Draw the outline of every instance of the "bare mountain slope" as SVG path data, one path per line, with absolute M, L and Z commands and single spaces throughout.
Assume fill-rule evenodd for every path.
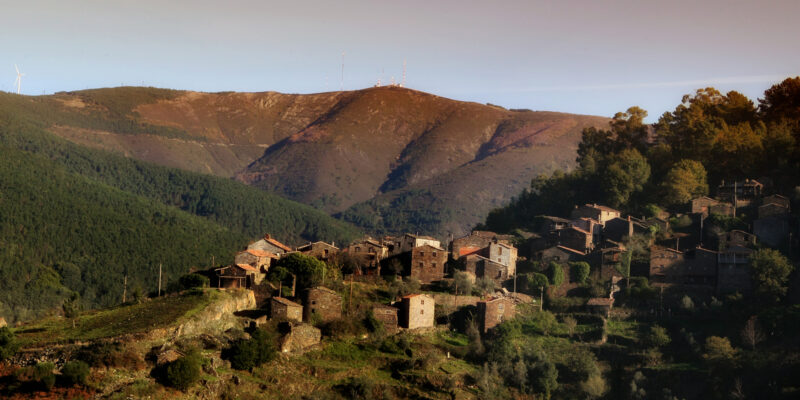
M 300 95 L 273 93 L 198 93 L 139 88 L 102 89 L 54 95 L 51 100 L 66 112 L 135 125 L 135 129 L 121 129 L 105 124 L 74 123 L 72 119 L 51 125 L 48 130 L 73 141 L 164 165 L 230 177 L 343 216 L 375 231 L 417 230 L 430 233 L 459 233 L 480 221 L 491 208 L 500 206 L 521 190 L 535 175 L 572 167 L 581 130 L 588 126 L 606 126 L 606 118 L 547 112 L 514 111 L 488 105 L 457 101 L 404 88 L 384 87 L 355 91 Z

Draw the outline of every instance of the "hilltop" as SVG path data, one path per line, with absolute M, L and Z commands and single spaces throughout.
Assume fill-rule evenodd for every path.
M 228 177 L 343 217 L 373 232 L 417 231 L 434 234 L 463 233 L 528 185 L 534 176 L 572 167 L 582 128 L 606 126 L 607 118 L 525 110 L 507 110 L 501 107 L 453 100 L 418 91 L 395 87 L 382 87 L 353 91 L 298 95 L 271 92 L 253 93 L 203 93 L 147 88 L 125 87 L 69 92 L 14 101 L 20 115 L 38 118 L 41 127 L 74 143 L 180 169 Z

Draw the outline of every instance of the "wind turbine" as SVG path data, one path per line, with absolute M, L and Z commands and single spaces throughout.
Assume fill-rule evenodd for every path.
M 25 77 L 25 73 L 20 73 L 18 66 L 15 63 L 16 74 L 17 72 L 17 77 L 15 81 L 15 83 L 17 87 L 17 92 L 18 96 L 20 93 L 21 79 L 24 75 Z

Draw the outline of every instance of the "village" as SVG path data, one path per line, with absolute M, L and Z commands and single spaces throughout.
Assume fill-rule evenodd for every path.
M 207 271 L 211 286 L 221 289 L 246 289 L 254 291 L 257 305 L 266 312 L 251 323 L 260 324 L 272 319 L 291 321 L 308 339 L 299 348 L 296 339 L 292 351 L 318 343 L 323 335 L 311 325 L 337 320 L 352 313 L 352 286 L 354 281 L 364 283 L 411 282 L 412 292 L 389 295 L 389 301 L 368 304 L 368 312 L 390 332 L 431 328 L 448 323 L 461 307 L 470 306 L 470 319 L 484 335 L 503 321 L 513 319 L 519 304 L 530 304 L 533 311 L 551 307 L 546 302 L 558 303 L 558 298 L 579 297 L 570 303 L 570 311 L 587 312 L 610 317 L 615 301 L 615 293 L 632 286 L 631 278 L 642 280 L 658 292 L 657 312 L 662 313 L 676 307 L 684 296 L 705 302 L 712 298 L 732 294 L 749 295 L 752 291 L 749 257 L 760 246 L 782 248 L 791 242 L 793 225 L 788 198 L 778 194 L 765 195 L 770 189 L 768 179 L 720 184 L 716 198 L 703 196 L 692 200 L 683 211 L 672 214 L 660 210 L 648 218 L 638 218 L 605 206 L 594 204 L 576 205 L 569 216 L 541 216 L 537 218 L 538 231 L 512 235 L 476 230 L 465 236 L 451 239 L 445 247 L 437 238 L 407 233 L 400 237 L 364 238 L 340 248 L 331 243 L 319 241 L 292 248 L 267 234 L 237 254 L 233 264 Z M 293 254 L 300 254 L 337 267 L 343 273 L 315 286 L 298 288 L 297 276 L 270 280 L 270 268 Z M 722 229 L 718 220 L 735 218 L 748 215 L 747 229 Z M 588 265 L 588 276 L 575 276 L 578 265 Z M 589 285 L 595 288 L 579 296 L 574 289 Z M 648 256 L 643 259 L 632 255 L 636 246 Z M 533 278 L 544 275 L 544 282 Z

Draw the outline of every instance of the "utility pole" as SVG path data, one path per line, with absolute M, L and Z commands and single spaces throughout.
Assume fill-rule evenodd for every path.
M 348 314 L 349 316 L 352 312 L 352 304 L 353 286 L 353 282 L 354 274 L 351 274 L 350 289 L 349 293 L 348 306 Z
M 127 285 L 127 273 L 124 277 L 123 286 L 124 286 L 122 298 L 122 303 L 126 303 Z
M 544 286 L 541 286 L 540 289 L 540 311 L 543 311 L 543 300 Z
M 159 264 L 159 269 L 158 288 L 158 297 L 162 296 L 161 295 L 162 279 L 162 263 Z

